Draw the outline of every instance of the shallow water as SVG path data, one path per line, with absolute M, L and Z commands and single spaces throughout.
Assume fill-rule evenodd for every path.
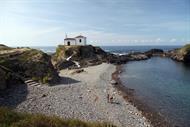
M 171 123 L 176 126 L 185 127 L 190 127 L 190 68 L 182 63 L 176 62 L 172 60 L 167 58 L 154 57 L 144 61 L 130 62 L 125 65 L 125 71 L 121 74 L 121 79 L 124 85 L 127 87 L 135 90 L 134 95 L 139 99 L 157 112 L 163 116 Z

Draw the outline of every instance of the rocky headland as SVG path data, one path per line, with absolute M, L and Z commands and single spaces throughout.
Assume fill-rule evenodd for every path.
M 154 56 L 167 57 L 189 64 L 190 58 L 190 46 L 187 45 L 180 49 L 175 49 L 171 51 L 164 51 L 161 49 L 152 49 L 146 52 L 136 52 L 123 55 L 118 55 L 106 52 L 99 47 L 95 47 L 90 45 L 84 46 L 67 46 L 59 45 L 55 53 L 51 55 L 49 55 L 39 50 L 28 48 L 12 48 L 4 45 L 0 45 L 0 106 L 14 107 L 18 111 L 36 113 L 42 113 L 46 115 L 56 115 L 65 118 L 74 118 L 89 121 L 106 121 L 122 127 L 131 126 L 141 127 L 152 126 L 148 120 L 131 104 L 124 99 L 120 90 L 116 90 L 114 86 L 119 82 L 113 81 L 111 75 L 116 69 L 116 65 L 124 64 L 130 61 L 137 61 L 149 59 Z M 108 91 L 112 91 L 114 98 L 114 103 L 107 103 L 107 97 Z M 39 85 L 30 85 L 29 80 L 33 80 L 41 84 Z M 53 84 L 50 86 L 42 84 Z M 18 84 L 24 84 L 22 85 L 16 85 Z
M 125 55 L 118 55 L 107 52 L 106 52 L 99 47 L 91 46 L 93 45 L 81 46 L 69 46 L 59 45 L 56 50 L 56 53 L 52 55 L 52 62 L 56 69 L 57 68 L 59 70 L 67 68 L 74 68 L 76 67 L 74 61 L 77 61 L 80 65 L 81 67 L 85 67 L 89 66 L 96 65 L 103 63 L 120 64 L 124 64 L 129 61 L 141 60 L 145 60 L 149 58 L 149 56 L 145 53 L 135 52 L 137 53 L 132 53 Z
M 170 51 L 164 51 L 161 49 L 152 49 L 148 51 L 144 52 L 137 52 L 131 53 L 124 55 L 118 55 L 106 52 L 99 47 L 91 46 L 93 45 L 81 46 L 69 46 L 59 45 L 57 48 L 55 54 L 49 55 L 39 50 L 28 48 L 12 48 L 1 44 L 0 47 L 0 83 L 1 81 L 0 89 L 4 89 L 10 84 L 16 84 L 24 81 L 28 79 L 33 80 L 42 84 L 52 84 L 58 82 L 60 78 L 58 75 L 58 71 L 66 68 L 73 69 L 91 66 L 94 65 L 98 65 L 102 63 L 109 63 L 117 65 L 124 64 L 130 61 L 134 61 L 145 60 L 150 58 L 154 56 L 168 57 L 174 60 L 182 62 L 189 64 L 190 62 L 190 46 L 189 44 L 179 49 L 175 49 Z
M 187 45 L 183 47 L 180 49 L 176 49 L 169 51 L 165 51 L 161 49 L 152 49 L 148 51 L 144 52 L 137 52 L 129 53 L 125 55 L 119 55 L 113 54 L 109 52 L 106 52 L 99 47 L 95 47 L 90 45 L 84 46 L 69 46 L 59 45 L 57 48 L 56 53 L 52 55 L 52 62 L 56 69 L 57 68 L 59 70 L 67 68 L 72 68 L 76 67 L 74 62 L 72 61 L 76 61 L 82 66 L 80 67 L 85 67 L 93 65 L 97 65 L 106 62 L 104 63 L 109 63 L 117 65 L 124 64 L 128 62 L 129 61 L 136 61 L 145 60 L 155 56 L 166 57 L 172 58 L 172 59 L 186 63 L 189 63 L 190 55 L 189 45 Z
M 190 62 L 190 44 L 188 44 L 183 47 L 179 49 L 175 49 L 167 52 L 166 55 L 174 60 L 186 63 L 187 64 L 189 64 Z
M 97 65 L 103 62 L 106 62 L 106 60 L 108 53 L 103 50 L 99 47 L 95 47 L 91 45 L 81 46 L 69 46 L 59 45 L 56 50 L 56 53 L 52 55 L 52 62 L 55 67 L 56 68 L 60 70 L 60 69 L 64 69 L 70 67 L 70 66 L 74 67 L 74 61 L 80 62 L 79 63 L 82 68 L 83 67 L 94 65 Z

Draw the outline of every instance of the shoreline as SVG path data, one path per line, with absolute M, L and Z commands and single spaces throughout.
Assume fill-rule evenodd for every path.
M 116 70 L 113 74 L 112 72 L 112 79 L 116 81 L 117 83 L 118 84 L 113 86 L 119 91 L 121 91 L 121 95 L 125 100 L 126 101 L 130 103 L 134 106 L 140 111 L 141 111 L 143 116 L 145 116 L 154 127 L 172 127 L 172 126 L 169 122 L 165 120 L 165 118 L 161 116 L 155 111 L 146 104 L 144 103 L 135 96 L 134 96 L 133 92 L 134 94 L 134 89 L 126 88 L 128 87 L 124 86 L 120 78 L 119 79 L 119 75 L 122 73 L 123 69 L 123 66 L 122 65 L 118 65 L 116 66 Z
M 63 77 L 63 83 L 52 86 L 45 86 L 43 85 L 38 87 L 34 86 L 28 86 L 20 85 L 17 89 L 9 90 L 8 95 L 4 98 L 4 106 L 15 107 L 16 111 L 23 112 L 36 113 L 40 113 L 49 116 L 53 115 L 68 119 L 70 118 L 75 119 L 79 119 L 85 121 L 110 122 L 119 127 L 150 127 L 152 126 L 148 121 L 141 113 L 138 109 L 123 99 L 118 90 L 114 88 L 110 82 L 112 78 L 112 74 L 116 69 L 116 65 L 104 63 L 100 65 L 85 67 L 83 72 L 77 73 L 72 72 L 76 70 L 63 70 L 60 72 L 60 76 Z M 107 89 L 114 91 L 114 103 L 107 103 Z M 19 101 L 17 103 L 14 101 Z M 25 87 L 25 89 L 22 88 Z

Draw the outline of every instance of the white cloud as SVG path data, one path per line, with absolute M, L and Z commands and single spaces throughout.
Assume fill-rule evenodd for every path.
M 157 38 L 156 40 L 155 38 L 155 42 L 160 43 L 158 42 L 162 42 L 162 39 L 161 38 Z
M 178 40 L 174 38 L 173 38 L 169 40 L 171 41 L 169 42 L 176 42 Z

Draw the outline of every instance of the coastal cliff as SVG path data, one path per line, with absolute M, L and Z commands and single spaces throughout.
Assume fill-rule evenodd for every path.
M 182 48 L 173 50 L 168 52 L 167 55 L 173 59 L 177 61 L 179 61 L 189 64 L 190 62 L 190 44 L 188 44 L 183 47 Z
M 70 66 L 75 66 L 74 62 L 71 61 L 75 61 L 79 62 L 80 66 L 84 67 L 87 66 L 93 65 L 97 65 L 103 62 L 104 61 L 106 61 L 106 58 L 108 53 L 103 50 L 99 47 L 95 47 L 91 45 L 81 46 L 71 46 L 59 45 L 56 50 L 56 52 L 52 57 L 52 62 L 54 66 L 58 69 L 62 69 L 66 68 Z
M 51 57 L 45 53 L 44 53 L 41 51 L 35 49 L 25 48 L 12 48 L 2 45 L 0 45 L 0 71 L 1 75 L 0 76 L 1 82 L 1 86 L 0 88 L 2 89 L 6 88 L 9 84 L 17 84 L 17 80 L 18 82 L 22 82 L 26 79 L 31 79 L 36 81 L 40 83 L 52 83 L 58 81 L 59 77 L 57 72 L 54 68 L 51 62 Z
M 110 53 L 105 51 L 99 47 L 91 46 L 93 45 L 79 46 L 71 46 L 59 45 L 56 50 L 56 52 L 53 56 L 52 54 L 52 62 L 56 69 L 57 68 L 59 70 L 67 68 L 72 68 L 76 66 L 74 62 L 75 61 L 77 61 L 80 65 L 82 67 L 96 65 L 100 64 L 104 62 L 106 63 L 117 64 L 124 64 L 129 61 L 141 60 L 145 60 L 149 58 L 145 53 L 132 53 L 125 55 L 118 55 Z

